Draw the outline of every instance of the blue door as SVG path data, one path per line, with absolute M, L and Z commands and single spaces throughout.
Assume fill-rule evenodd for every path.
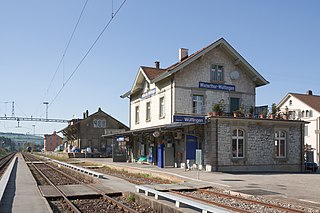
M 187 135 L 186 140 L 186 159 L 189 160 L 195 160 L 196 158 L 196 150 L 198 147 L 198 138 L 194 136 L 190 135 Z
M 160 168 L 164 168 L 164 144 L 160 144 L 158 147 L 158 167 Z

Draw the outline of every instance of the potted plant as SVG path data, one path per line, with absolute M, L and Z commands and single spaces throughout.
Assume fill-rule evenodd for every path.
M 275 119 L 278 111 L 278 109 L 275 103 L 272 103 L 271 111 L 270 118 L 271 119 Z
M 251 105 L 249 109 L 248 117 L 251 118 L 253 117 L 254 111 L 254 107 Z
M 265 109 L 259 114 L 259 118 L 266 118 L 266 117 L 268 113 L 268 109 L 267 108 Z
M 213 110 L 213 116 L 221 116 L 222 114 L 222 109 L 220 104 L 214 104 L 212 108 Z
M 283 114 L 283 118 L 284 120 L 288 120 L 289 116 L 289 111 L 288 106 L 285 106 L 285 110 Z
M 234 112 L 234 117 L 243 117 L 244 113 L 244 109 L 243 105 L 241 105 L 238 110 L 234 111 L 233 114 Z

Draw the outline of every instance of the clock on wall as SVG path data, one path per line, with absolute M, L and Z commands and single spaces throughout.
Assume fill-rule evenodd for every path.
M 235 80 L 239 78 L 239 72 L 235 70 L 230 73 L 230 78 L 233 80 Z

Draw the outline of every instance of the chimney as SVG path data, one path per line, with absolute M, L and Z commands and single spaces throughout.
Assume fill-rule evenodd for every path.
M 312 90 L 307 90 L 306 94 L 309 95 L 313 95 L 313 94 Z
M 86 118 L 90 117 L 89 116 L 89 113 L 87 109 L 86 111 Z
M 100 107 L 99 106 L 98 110 L 100 113 L 102 111 Z
M 158 70 L 160 67 L 160 62 L 159 61 L 155 61 L 155 66 Z
M 86 117 L 86 113 L 84 111 L 83 115 L 83 119 L 87 118 Z
M 184 59 L 188 57 L 188 49 L 182 48 L 180 48 L 179 51 L 179 60 L 180 62 Z

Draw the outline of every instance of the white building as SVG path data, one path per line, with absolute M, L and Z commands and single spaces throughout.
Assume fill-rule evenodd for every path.
M 320 143 L 319 138 L 320 116 L 320 96 L 312 94 L 312 91 L 308 90 L 305 94 L 289 93 L 282 99 L 278 105 L 281 111 L 285 111 L 286 107 L 290 114 L 289 119 L 298 120 L 303 120 L 311 123 L 305 125 L 305 143 L 308 147 L 308 148 L 313 150 L 314 163 L 316 161 L 319 165 L 319 161 Z

